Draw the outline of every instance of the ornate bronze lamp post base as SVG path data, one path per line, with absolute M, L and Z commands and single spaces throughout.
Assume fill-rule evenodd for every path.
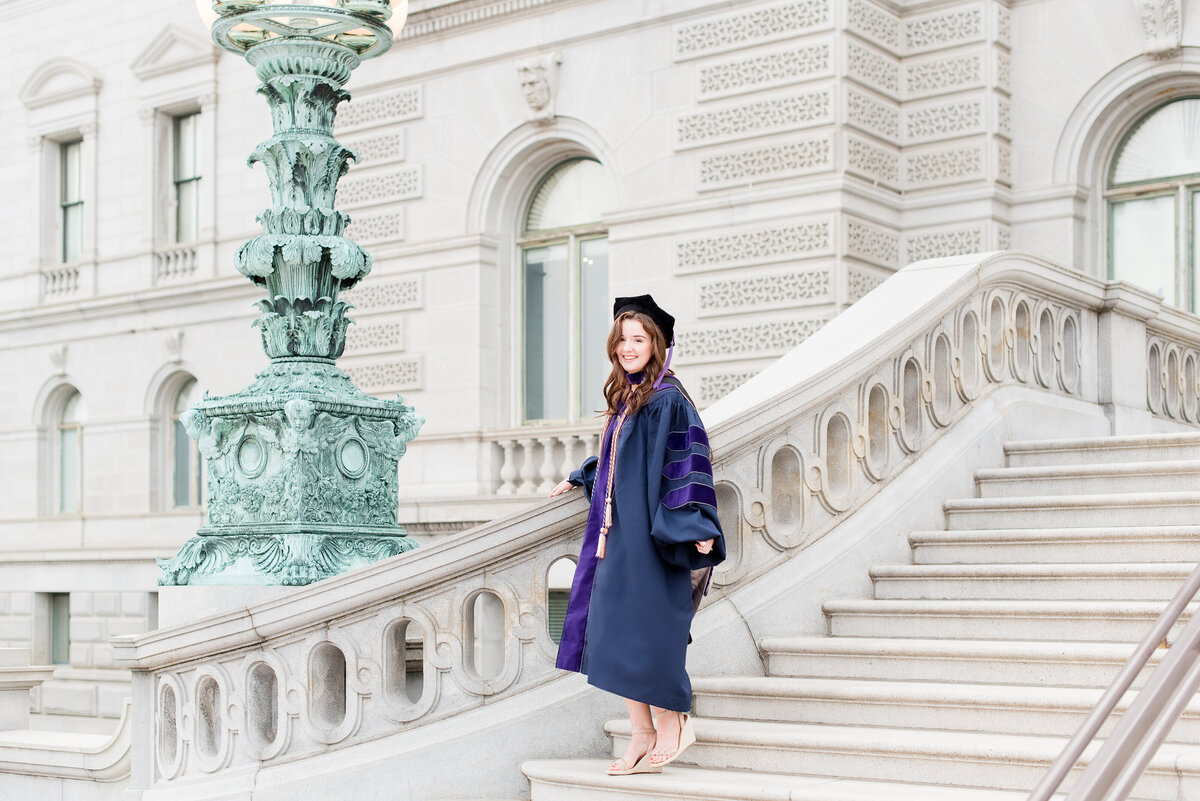
M 425 419 L 400 400 L 381 400 L 362 393 L 334 363 L 344 350 L 348 305 L 337 297 L 371 271 L 371 256 L 342 234 L 350 218 L 334 209 L 335 186 L 355 154 L 332 138 L 336 105 L 350 96 L 342 87 L 361 59 L 385 53 L 398 23 L 388 0 L 330 0 L 325 4 L 282 4 L 251 0 L 212 0 L 214 41 L 226 49 L 240 53 L 256 68 L 272 117 L 274 132 L 249 158 L 266 166 L 273 204 L 257 216 L 265 231 L 238 250 L 237 269 L 268 292 L 258 304 L 263 347 L 271 363 L 248 388 L 229 396 L 205 399 L 181 416 L 190 436 L 197 440 L 207 469 L 207 524 L 170 559 L 160 561 L 162 585 L 302 585 L 417 547 L 398 524 L 396 464 Z

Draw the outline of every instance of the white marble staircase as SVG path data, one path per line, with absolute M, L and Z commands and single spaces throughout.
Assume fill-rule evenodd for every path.
M 767 676 L 694 678 L 697 745 L 663 774 L 608 778 L 597 760 L 538 760 L 524 763 L 533 801 L 608 801 L 612 799 L 726 801 L 1023 801 L 1200 556 L 1200 433 L 1008 444 L 1005 467 L 978 471 L 976 497 L 945 502 L 947 530 L 912 533 L 912 563 L 873 567 L 874 597 L 826 602 L 827 637 L 794 637 L 782 632 L 759 639 Z M 1134 799 L 1200 799 L 1200 703 L 1192 703 L 1155 758 L 1133 794 Z M 619 755 L 629 736 L 627 720 L 605 726 Z

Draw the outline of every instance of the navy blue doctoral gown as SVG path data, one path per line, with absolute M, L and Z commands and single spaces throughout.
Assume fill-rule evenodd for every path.
M 611 527 L 608 532 L 604 559 L 596 559 L 596 548 L 603 517 L 615 419 L 607 425 L 599 459 L 591 457 L 569 479 L 587 490 L 591 503 L 582 551 L 574 578 L 557 659 L 558 668 L 586 673 L 590 684 L 619 696 L 670 710 L 687 711 L 691 705 L 691 684 L 685 669 L 685 656 L 693 614 L 691 571 L 716 565 L 725 559 L 725 544 L 717 515 L 708 441 L 701 419 L 679 381 L 668 375 L 648 402 L 625 421 L 618 438 Z M 714 538 L 714 546 L 709 554 L 698 553 L 694 543 Z

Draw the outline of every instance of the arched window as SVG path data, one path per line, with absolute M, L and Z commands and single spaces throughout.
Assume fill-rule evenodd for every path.
M 198 399 L 196 379 L 190 379 L 180 387 L 174 398 L 171 413 L 172 498 L 174 507 L 195 507 L 201 504 L 201 461 L 196 442 L 190 439 L 180 418 L 181 413 L 188 410 Z
M 83 418 L 83 410 L 81 396 L 77 391 L 72 391 L 63 402 L 58 415 L 55 439 L 57 461 L 57 500 L 56 509 L 59 514 L 77 514 L 81 511 L 82 457 L 81 425 Z
M 609 369 L 603 346 L 610 324 L 607 232 L 601 223 L 601 212 L 611 208 L 616 193 L 606 172 L 598 162 L 588 159 L 574 159 L 558 164 L 541 180 L 534 192 L 523 221 L 520 240 L 522 269 L 524 390 L 523 416 L 526 421 L 556 420 L 573 422 L 591 417 L 602 404 L 602 387 Z
M 1194 311 L 1200 308 L 1200 283 L 1198 279 L 1197 238 L 1200 214 L 1200 98 L 1184 98 L 1159 107 L 1136 123 L 1118 148 L 1109 171 L 1107 187 L 1109 278 L 1128 281 L 1162 295 L 1168 303 Z

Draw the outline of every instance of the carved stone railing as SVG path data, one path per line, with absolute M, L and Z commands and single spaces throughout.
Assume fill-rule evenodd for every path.
M 544 495 L 567 474 L 576 469 L 586 456 L 597 452 L 601 425 L 598 421 L 569 427 L 529 427 L 504 431 L 488 432 L 487 438 L 498 451 L 499 481 L 495 491 L 497 495 Z
M 1180 346 L 1200 347 L 1200 320 L 1161 309 L 1155 297 L 1121 284 L 1108 284 L 1030 257 L 1002 254 L 934 260 L 905 268 L 758 376 L 706 409 L 729 560 L 716 572 L 714 600 L 733 599 L 753 578 L 788 563 L 864 505 L 960 420 L 1002 389 L 1059 404 L 1105 408 L 1114 429 L 1155 424 L 1140 395 L 1147 382 L 1146 327 L 1165 320 Z M 587 504 L 576 491 L 423 548 L 225 615 L 114 642 L 119 665 L 133 668 L 135 705 L 146 722 L 145 759 L 134 762 L 133 789 L 232 776 L 252 777 L 255 772 L 436 724 L 462 714 L 529 715 L 531 701 L 563 675 L 552 667 L 556 648 L 548 628 L 552 566 L 577 554 Z M 577 431 L 547 430 L 543 437 L 512 433 L 496 440 L 514 452 L 505 484 L 515 493 L 557 479 L 581 451 Z M 496 703 L 526 693 L 520 704 Z
M 43 300 L 57 300 L 71 297 L 77 294 L 80 288 L 80 267 L 76 265 L 66 265 L 61 267 L 44 269 L 41 274 L 41 292 Z
M 181 245 L 157 250 L 153 253 L 153 280 L 155 284 L 188 278 L 196 274 L 198 262 L 198 248 L 194 245 Z

